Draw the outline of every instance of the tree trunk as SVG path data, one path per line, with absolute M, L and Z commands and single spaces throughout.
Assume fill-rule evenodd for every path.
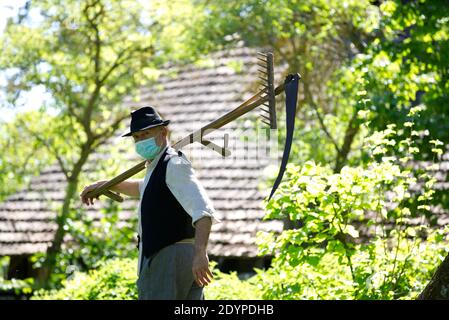
M 71 205 L 78 187 L 79 177 L 83 167 L 86 162 L 88 157 L 91 152 L 91 143 L 83 146 L 82 149 L 81 156 L 74 166 L 70 175 L 67 179 L 67 185 L 63 204 L 59 214 L 56 219 L 57 227 L 54 238 L 50 247 L 48 247 L 45 260 L 37 281 L 39 287 L 49 288 L 49 281 L 54 270 L 57 256 L 60 251 L 66 231 L 64 228 L 66 221 L 71 209 Z
M 417 298 L 419 300 L 444 300 L 449 299 L 449 254 L 440 265 L 430 281 L 422 292 Z
M 54 270 L 57 255 L 60 251 L 63 240 L 65 233 L 64 226 L 70 211 L 72 201 L 76 192 L 78 184 L 78 176 L 75 180 L 71 179 L 68 183 L 66 189 L 64 201 L 62 207 L 56 220 L 57 222 L 57 229 L 54 238 L 50 247 L 48 247 L 46 254 L 46 258 L 43 264 L 41 272 L 40 271 L 38 282 L 40 287 L 48 287 L 50 277 Z
M 345 134 L 344 141 L 342 146 L 338 152 L 335 166 L 334 171 L 335 173 L 339 173 L 343 167 L 346 163 L 354 139 L 359 130 L 360 126 L 359 122 L 357 120 L 357 112 L 356 110 L 349 122 Z

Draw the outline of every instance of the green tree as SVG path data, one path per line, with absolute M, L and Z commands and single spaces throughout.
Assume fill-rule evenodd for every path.
M 0 154 L 0 201 L 11 194 L 26 186 L 29 182 L 31 177 L 37 175 L 42 168 L 54 161 L 54 157 L 43 149 L 40 142 L 29 136 L 19 123 L 25 123 L 34 130 L 41 124 L 35 120 L 46 116 L 40 112 L 36 112 L 32 111 L 17 115 L 17 120 L 8 122 L 4 121 L 0 121 L 0 150 L 3 150 Z
M 360 102 L 359 96 L 361 92 L 374 103 L 369 107 L 375 112 L 370 127 L 375 130 L 384 130 L 386 123 L 402 123 L 410 107 L 423 103 L 427 108 L 417 123 L 417 129 L 428 129 L 433 137 L 447 142 L 447 105 L 448 28 L 447 24 L 448 4 L 442 0 L 408 1 L 337 1 L 331 0 L 309 1 L 282 0 L 224 1 L 194 1 L 199 12 L 186 31 L 185 39 L 201 52 L 208 52 L 225 47 L 232 47 L 239 43 L 268 49 L 274 51 L 278 65 L 287 64 L 288 70 L 301 73 L 298 116 L 297 147 L 293 149 L 294 158 L 302 163 L 311 159 L 324 163 L 333 163 L 335 173 L 353 159 L 357 160 L 359 154 L 351 154 L 361 146 L 359 110 L 367 110 L 366 104 Z M 422 145 L 423 156 L 433 157 L 432 152 L 426 146 L 428 141 L 424 139 Z M 176 13 L 166 9 L 165 17 L 176 17 Z M 174 2 L 174 6 L 187 3 L 181 0 Z M 182 19 L 174 19 L 174 23 L 185 24 Z
M 408 110 L 417 105 L 423 106 L 423 110 L 415 123 L 415 131 L 419 136 L 417 143 L 421 152 L 412 155 L 417 160 L 431 160 L 436 156 L 432 151 L 433 145 L 429 139 L 439 139 L 445 145 L 449 143 L 448 126 L 449 111 L 445 106 L 449 103 L 448 91 L 449 87 L 448 76 L 449 72 L 448 65 L 448 46 L 449 28 L 447 22 L 449 18 L 449 10 L 446 1 L 430 0 L 424 1 L 410 1 L 404 4 L 399 1 L 386 1 L 380 6 L 384 16 L 380 25 L 383 31 L 383 37 L 373 43 L 366 55 L 358 56 L 355 71 L 366 70 L 363 76 L 367 84 L 366 89 L 368 97 L 372 102 L 372 111 L 371 126 L 375 131 L 384 128 L 386 122 L 400 124 L 405 122 Z M 449 199 L 443 190 L 435 194 L 433 202 L 449 208 Z
M 341 1 L 326 0 L 316 1 L 255 0 L 251 1 L 233 0 L 229 1 L 197 1 L 201 14 L 197 17 L 195 26 L 187 39 L 194 47 L 203 52 L 208 52 L 225 47 L 232 47 L 242 41 L 245 45 L 268 49 L 274 52 L 278 65 L 287 65 L 285 72 L 297 72 L 301 74 L 298 116 L 298 129 L 296 133 L 297 140 L 301 142 L 294 150 L 295 158 L 304 161 L 308 159 L 334 163 L 335 171 L 339 171 L 346 162 L 359 129 L 357 99 L 349 99 L 362 84 L 356 83 L 360 79 L 355 76 L 345 88 L 349 85 L 355 89 L 345 94 L 346 99 L 337 99 L 339 94 L 345 93 L 336 85 L 339 79 L 335 72 L 352 61 L 355 55 L 365 52 L 370 42 L 377 37 L 380 14 L 378 6 L 371 5 L 369 1 L 345 1 L 343 6 Z
M 90 155 L 108 140 L 119 127 L 123 120 L 129 116 L 129 110 L 120 106 L 126 96 L 136 96 L 141 85 L 154 77 L 156 68 L 165 61 L 164 49 L 166 44 L 159 44 L 157 40 L 162 30 L 156 19 L 151 17 L 151 11 L 147 10 L 137 1 L 110 1 L 106 0 L 66 1 L 49 0 L 27 3 L 25 9 L 18 18 L 9 20 L 0 42 L 1 46 L 0 68 L 8 78 L 7 88 L 8 102 L 13 105 L 22 92 L 29 90 L 34 86 L 43 86 L 52 97 L 52 101 L 45 106 L 57 110 L 57 115 L 41 127 L 31 126 L 28 121 L 19 122 L 24 133 L 39 142 L 58 163 L 67 181 L 63 204 L 58 211 L 56 233 L 51 245 L 47 251 L 41 281 L 47 285 L 55 266 L 56 257 L 60 249 L 67 228 L 65 226 L 78 194 L 80 176 Z M 26 17 L 33 10 L 39 13 L 41 19 L 32 21 Z M 35 122 L 43 123 L 41 118 Z
M 429 137 L 437 138 L 445 142 L 449 142 L 448 127 L 448 112 L 445 106 L 448 102 L 449 74 L 449 27 L 447 21 L 449 17 L 449 8 L 446 1 L 436 0 L 427 0 L 423 1 L 407 1 L 404 5 L 399 1 L 384 1 L 381 7 L 383 15 L 380 26 L 383 31 L 383 37 L 373 43 L 369 54 L 365 57 L 366 65 L 371 71 L 365 75 L 370 84 L 369 91 L 373 96 L 373 105 L 377 114 L 373 122 L 377 127 L 384 126 L 386 118 L 394 121 L 403 122 L 410 107 L 421 104 L 425 107 L 420 117 L 416 122 L 417 129 L 421 130 L 425 129 L 429 130 Z M 433 154 L 428 146 L 428 140 L 424 140 L 422 144 L 423 149 L 422 158 L 432 158 Z

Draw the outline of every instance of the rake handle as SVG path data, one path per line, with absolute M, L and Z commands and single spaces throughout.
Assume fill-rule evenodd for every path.
M 220 128 L 244 114 L 256 108 L 270 99 L 270 95 L 261 96 L 267 93 L 264 91 L 260 91 L 252 97 L 244 102 L 239 106 L 216 120 L 197 130 L 175 143 L 172 147 L 177 150 L 178 150 L 187 145 L 194 142 L 194 137 L 198 136 L 200 139 L 204 136 L 212 132 L 212 131 Z M 95 198 L 101 195 L 107 196 L 113 200 L 122 202 L 123 198 L 117 194 L 110 191 L 110 188 L 126 180 L 145 169 L 146 160 L 141 162 L 129 169 L 108 181 L 99 187 L 87 193 L 86 196 Z M 274 91 L 274 96 L 276 96 L 283 92 L 286 83 L 281 83 Z

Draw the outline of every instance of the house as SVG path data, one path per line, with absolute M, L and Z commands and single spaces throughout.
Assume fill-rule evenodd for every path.
M 283 227 L 283 221 L 262 221 L 264 210 L 262 201 L 268 194 L 269 190 L 259 190 L 258 185 L 263 179 L 263 170 L 270 162 L 270 157 L 261 155 L 254 141 L 241 142 L 235 134 L 236 130 L 254 127 L 254 118 L 258 112 L 253 111 L 240 121 L 227 124 L 222 131 L 210 135 L 215 143 L 220 144 L 224 132 L 234 135 L 234 144 L 230 143 L 231 155 L 228 159 L 197 143 L 188 146 L 182 149 L 190 159 L 199 179 L 207 191 L 213 202 L 221 223 L 213 226 L 208 247 L 210 260 L 217 260 L 222 271 L 237 270 L 241 272 L 251 271 L 253 267 L 267 267 L 270 262 L 270 256 L 258 256 L 255 237 L 258 230 L 281 231 Z M 154 105 L 164 118 L 171 120 L 172 137 L 182 137 L 208 123 L 236 107 L 258 91 L 257 84 L 257 66 L 256 49 L 236 48 L 231 50 L 218 52 L 209 56 L 200 64 L 178 67 L 170 67 L 177 73 L 174 77 L 167 75 L 160 78 L 155 86 L 141 88 L 139 103 L 127 99 L 123 106 L 130 109 L 146 105 Z M 49 202 L 62 203 L 65 186 L 65 182 L 63 174 L 57 165 L 53 165 L 31 180 L 29 187 L 7 198 L 0 206 L 0 256 L 10 256 L 9 278 L 23 278 L 33 275 L 29 258 L 33 254 L 46 251 L 54 235 L 56 211 L 51 209 Z M 120 219 L 125 222 L 137 216 L 137 199 L 126 199 L 121 206 Z M 99 201 L 93 209 L 88 209 L 86 214 L 97 219 L 101 218 L 99 210 L 105 202 Z M 94 167 L 101 155 L 95 155 L 89 159 L 88 167 Z M 133 153 L 130 165 L 141 161 Z

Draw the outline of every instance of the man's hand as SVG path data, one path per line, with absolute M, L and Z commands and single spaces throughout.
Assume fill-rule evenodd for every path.
M 192 270 L 195 282 L 201 287 L 207 286 L 212 280 L 213 276 L 209 268 L 209 260 L 206 251 L 195 251 L 193 262 Z
M 94 199 L 98 199 L 99 197 L 100 196 L 94 197 L 96 198 L 88 197 L 86 195 L 88 192 L 97 188 L 106 182 L 107 181 L 99 181 L 84 188 L 80 195 L 81 202 L 89 206 L 94 204 Z
M 192 269 L 193 274 L 195 282 L 201 287 L 208 285 L 211 281 L 213 277 L 211 272 L 209 268 L 209 260 L 207 254 L 207 244 L 212 222 L 211 217 L 203 217 L 195 222 L 195 236 L 194 255 Z

